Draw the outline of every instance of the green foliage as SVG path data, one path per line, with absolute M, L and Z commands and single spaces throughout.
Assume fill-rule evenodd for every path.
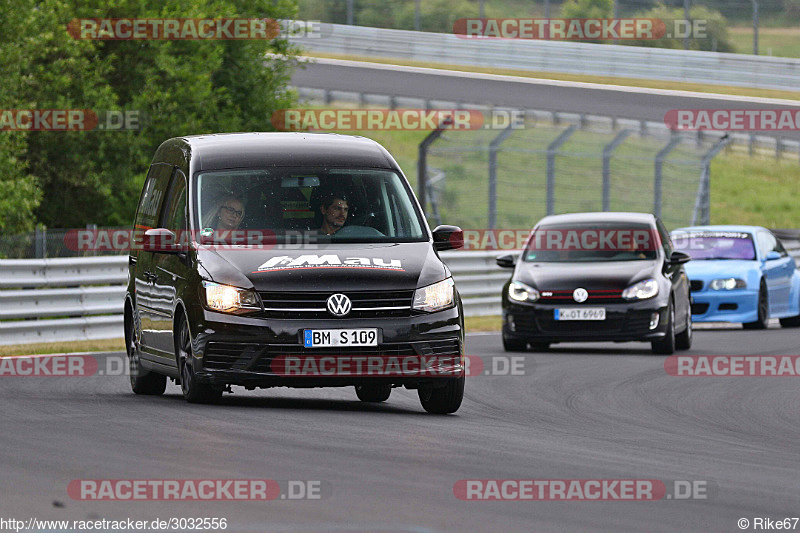
M 0 5 L 0 52 L 5 60 L 0 65 L 0 100 L 5 108 L 124 110 L 138 112 L 143 119 L 140 131 L 28 132 L 1 132 L 0 141 L 0 230 L 15 231 L 29 229 L 35 219 L 51 227 L 80 227 L 86 224 L 130 225 L 151 156 L 160 143 L 173 136 L 235 131 L 260 131 L 273 129 L 268 119 L 274 110 L 292 106 L 295 97 L 286 88 L 295 51 L 283 36 L 272 40 L 157 41 L 153 40 L 99 41 L 74 39 L 65 31 L 68 20 L 84 18 L 235 18 L 296 18 L 296 3 L 292 0 L 109 0 L 15 0 L 14 6 Z M 263 59 L 267 52 L 281 54 L 282 59 Z M 11 217 L 8 204 L 24 218 Z
M 735 48 L 728 34 L 728 24 L 726 18 L 718 11 L 699 5 L 690 7 L 690 19 L 694 21 L 705 21 L 705 38 L 690 37 L 688 41 L 690 50 L 716 51 L 721 52 L 735 52 Z M 661 3 L 649 11 L 635 15 L 640 18 L 661 19 L 666 25 L 666 33 L 671 35 L 675 27 L 674 20 L 684 20 L 684 8 L 673 8 Z M 684 49 L 683 38 L 663 38 L 658 40 L 625 41 L 628 45 L 677 49 Z
M 567 0 L 562 4 L 561 14 L 562 18 L 593 18 L 600 19 L 613 17 L 613 0 Z

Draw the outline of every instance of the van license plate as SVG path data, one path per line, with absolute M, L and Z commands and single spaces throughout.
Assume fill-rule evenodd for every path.
M 309 348 L 338 347 L 361 346 L 378 346 L 378 332 L 377 328 L 370 328 L 368 329 L 345 329 L 323 330 L 314 330 L 308 329 L 303 331 L 304 347 Z
M 605 320 L 606 316 L 606 312 L 605 308 L 562 308 L 554 310 L 554 320 Z

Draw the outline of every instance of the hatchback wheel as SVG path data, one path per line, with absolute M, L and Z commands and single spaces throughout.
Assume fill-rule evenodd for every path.
M 691 314 L 690 310 L 687 310 L 687 316 L 684 331 L 676 335 L 676 348 L 680 350 L 686 350 L 690 349 L 692 344 L 693 330 Z
M 674 353 L 676 344 L 675 325 L 675 315 L 673 302 L 670 301 L 667 312 L 668 322 L 666 329 L 666 334 L 664 338 L 651 343 L 652 350 L 654 354 L 670 355 Z

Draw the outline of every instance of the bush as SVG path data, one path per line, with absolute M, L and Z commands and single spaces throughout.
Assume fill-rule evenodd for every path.
M 725 52 L 734 52 L 735 48 L 729 38 L 727 19 L 718 11 L 701 6 L 693 6 L 690 10 L 690 19 L 694 21 L 706 20 L 705 38 L 689 38 L 689 49 L 694 50 Z M 684 20 L 684 10 L 680 8 L 672 8 L 661 3 L 649 11 L 637 14 L 637 18 L 661 19 L 666 25 L 666 32 L 671 33 L 674 27 L 674 20 Z M 619 41 L 623 44 L 638 46 L 678 49 L 684 49 L 683 38 L 663 38 L 656 40 L 635 40 Z

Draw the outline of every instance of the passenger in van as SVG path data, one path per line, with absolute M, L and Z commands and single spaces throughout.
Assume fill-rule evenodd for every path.
M 342 192 L 334 191 L 322 197 L 320 208 L 323 219 L 320 232 L 328 235 L 332 235 L 341 229 L 346 223 L 350 208 L 347 196 Z
M 245 211 L 243 202 L 235 195 L 231 193 L 222 196 L 215 202 L 207 217 L 204 220 L 203 226 L 212 228 L 216 230 L 231 230 L 238 229 L 243 219 Z

